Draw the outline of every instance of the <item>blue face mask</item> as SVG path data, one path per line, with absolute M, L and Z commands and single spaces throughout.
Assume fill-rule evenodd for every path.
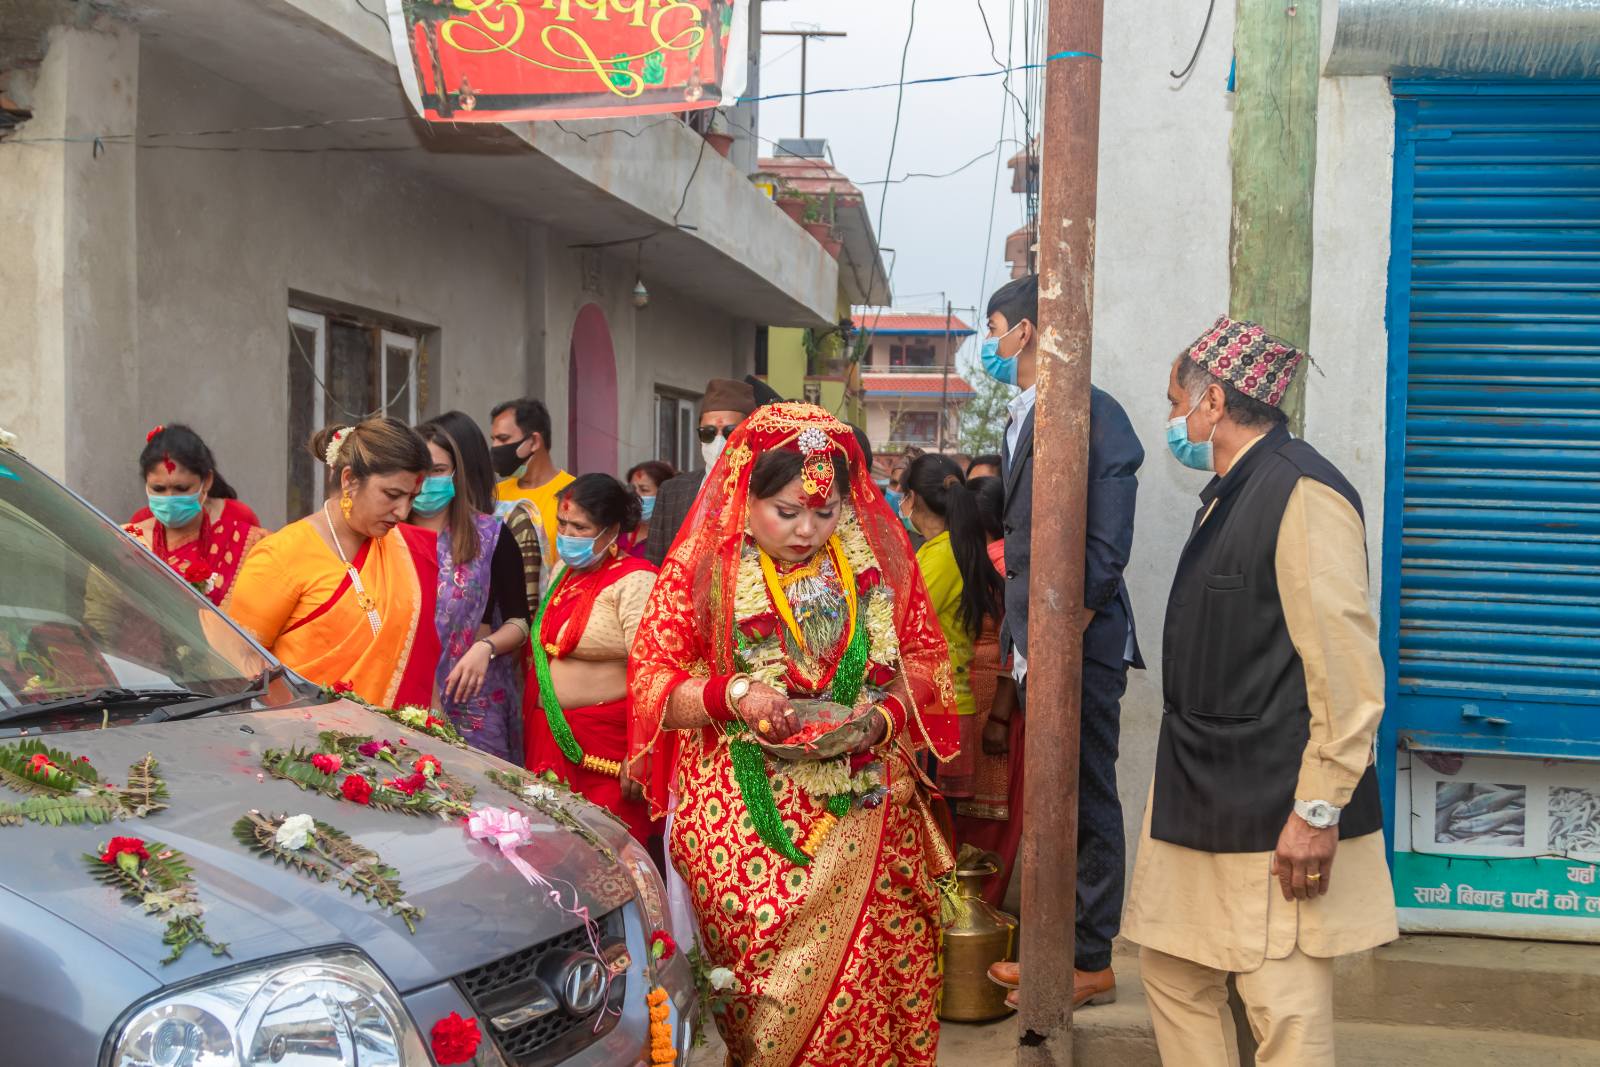
M 186 495 L 147 495 L 149 510 L 161 524 L 169 528 L 181 528 L 192 522 L 200 515 L 202 508 L 200 494 Z
M 903 494 L 898 491 L 891 489 L 886 489 L 884 492 L 886 502 L 891 510 L 898 516 L 901 502 L 903 498 Z
M 648 522 L 651 520 L 656 503 L 656 496 L 644 496 L 640 498 L 642 516 L 641 521 Z
M 1014 357 L 1009 358 L 1002 356 L 999 350 L 1001 340 L 1022 324 L 1019 323 L 998 337 L 987 338 L 983 343 L 980 352 L 980 356 L 983 369 L 991 377 L 1005 385 L 1016 386 L 1018 382 L 1018 360 Z
M 454 475 L 434 475 L 425 478 L 422 488 L 413 501 L 413 508 L 418 514 L 426 516 L 436 515 L 447 507 L 455 497 Z
M 600 554 L 596 551 L 597 537 L 585 538 L 557 535 L 557 552 L 566 566 L 574 570 L 582 570 L 592 565 Z
M 1167 426 L 1167 444 L 1174 457 L 1184 466 L 1201 471 L 1214 472 L 1213 442 L 1210 438 L 1202 442 L 1191 441 L 1188 435 L 1187 420 L 1199 406 L 1198 400 L 1187 415 L 1170 420 Z M 1213 426 L 1212 437 L 1216 433 Z

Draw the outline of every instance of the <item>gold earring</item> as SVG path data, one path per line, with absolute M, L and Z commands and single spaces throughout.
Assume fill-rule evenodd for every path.
M 353 499 L 348 491 L 344 491 L 340 503 L 342 513 L 345 519 L 348 520 L 353 509 Z

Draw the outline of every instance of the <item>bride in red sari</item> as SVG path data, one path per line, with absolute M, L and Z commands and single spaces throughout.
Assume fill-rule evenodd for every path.
M 664 810 L 667 783 L 650 772 L 648 755 L 676 742 L 675 813 L 669 839 L 670 857 L 689 887 L 708 964 L 733 970 L 735 987 L 715 1013 L 732 1062 L 740 1067 L 932 1065 L 936 1058 L 940 904 L 954 859 L 927 806 L 929 784 L 916 765 L 922 751 L 947 761 L 957 748 L 955 697 L 945 643 L 920 581 L 905 530 L 884 504 L 851 430 L 817 406 L 781 403 L 757 410 L 730 438 L 662 569 L 633 649 L 631 683 L 634 705 L 630 750 L 654 811 Z M 865 712 L 868 732 L 856 751 L 831 759 L 791 761 L 768 754 L 755 741 L 782 742 L 799 728 L 794 700 L 820 698 Z

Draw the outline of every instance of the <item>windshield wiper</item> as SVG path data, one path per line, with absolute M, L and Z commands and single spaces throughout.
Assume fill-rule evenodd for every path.
M 231 694 L 158 708 L 139 720 L 140 724 L 183 720 L 212 712 L 264 696 L 274 681 L 282 677 L 287 670 L 281 665 L 273 665 L 264 669 L 242 690 Z
M 27 704 L 0 711 L 0 726 L 22 723 L 59 714 L 80 711 L 102 711 L 112 707 L 200 699 L 205 695 L 185 688 L 142 688 L 106 687 L 84 694 L 39 703 Z

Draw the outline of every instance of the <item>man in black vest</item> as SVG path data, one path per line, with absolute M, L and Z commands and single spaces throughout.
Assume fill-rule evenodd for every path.
M 1368 598 L 1366 547 L 1360 498 L 1338 469 L 1289 431 L 1279 403 L 1304 355 L 1254 324 L 1221 318 L 1176 360 L 1169 377 L 1168 449 L 1185 466 L 1212 472 L 1171 589 L 1163 642 L 1164 709 L 1154 779 L 1122 932 L 1141 947 L 1141 971 L 1164 1064 L 1233 1067 L 1239 1062 L 1225 982 L 1233 974 L 1259 1045 L 1255 1061 L 1262 1067 L 1333 1067 L 1332 957 L 1373 947 L 1398 936 L 1372 752 L 1384 701 L 1384 672 Z

